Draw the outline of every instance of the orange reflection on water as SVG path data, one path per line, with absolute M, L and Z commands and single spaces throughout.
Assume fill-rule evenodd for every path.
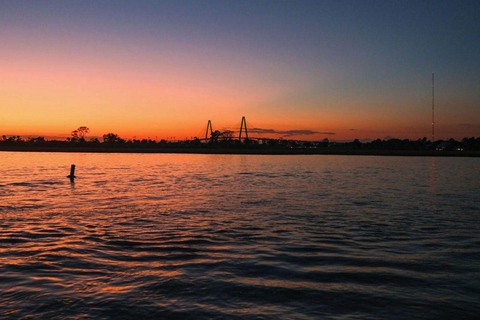
M 131 285 L 129 286 L 107 286 L 100 289 L 99 291 L 105 293 L 126 293 L 132 291 L 133 288 L 134 290 L 136 286 L 131 286 Z

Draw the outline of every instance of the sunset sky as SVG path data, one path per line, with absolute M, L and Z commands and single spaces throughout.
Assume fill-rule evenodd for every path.
M 480 1 L 223 1 L 44 1 L 0 0 L 0 135 L 37 135 L 66 138 L 78 126 L 89 126 L 91 138 L 111 131 L 125 138 L 188 138 L 200 135 L 210 119 L 214 129 L 236 129 L 244 115 L 256 136 L 280 137 L 308 140 L 328 138 L 332 140 L 371 139 L 390 137 L 417 139 L 431 136 L 431 72 L 435 71 L 436 138 L 441 139 L 480 135 Z

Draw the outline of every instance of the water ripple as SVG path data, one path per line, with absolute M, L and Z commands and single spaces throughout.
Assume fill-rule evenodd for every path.
M 437 159 L 435 172 L 424 174 L 429 158 L 333 157 L 208 156 L 176 155 L 39 154 L 34 164 L 27 166 L 29 158 L 17 153 L 0 159 L 7 170 L 0 183 L 0 310 L 2 319 L 117 319 L 146 318 L 179 319 L 396 319 L 477 318 L 480 298 L 480 217 L 476 201 L 480 186 L 471 171 L 480 169 L 480 164 L 470 159 Z M 72 156 L 83 174 L 74 185 L 62 180 Z M 29 167 L 32 180 L 21 181 L 23 166 Z M 459 171 L 455 161 L 465 162 L 466 171 Z M 435 192 L 423 192 L 435 183 Z

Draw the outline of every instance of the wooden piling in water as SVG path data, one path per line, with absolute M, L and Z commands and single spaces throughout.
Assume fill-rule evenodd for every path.
M 75 175 L 74 176 L 75 170 L 75 165 L 73 164 L 72 163 L 71 168 L 70 175 L 66 177 L 70 178 L 70 182 L 74 183 Z

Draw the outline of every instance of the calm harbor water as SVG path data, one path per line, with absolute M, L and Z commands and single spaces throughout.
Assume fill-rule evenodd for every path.
M 456 158 L 337 156 L 259 156 L 235 155 L 29 153 L 0 152 L 0 319 L 128 319 L 389 319 L 472 319 L 480 316 L 480 159 Z M 77 165 L 76 182 L 72 184 L 67 180 L 71 163 Z

